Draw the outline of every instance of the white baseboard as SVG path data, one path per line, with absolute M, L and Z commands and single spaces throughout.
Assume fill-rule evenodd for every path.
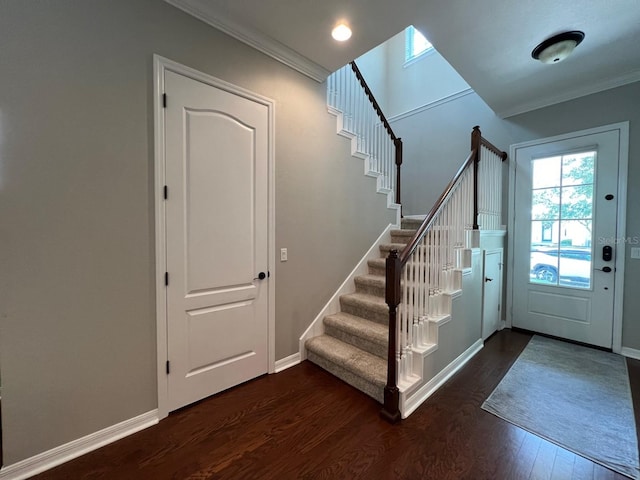
M 484 344 L 482 339 L 479 339 L 436 375 L 408 398 L 401 400 L 401 404 L 402 419 L 406 418 L 412 413 L 425 401 L 434 393 L 451 377 L 482 349 Z
M 34 456 L 14 464 L 4 467 L 0 471 L 0 480 L 23 480 L 62 464 L 125 437 L 159 423 L 158 413 L 156 409 L 73 441 Z
M 627 347 L 622 347 L 621 352 L 623 356 L 635 359 L 640 360 L 640 350 L 634 349 Z
M 275 361 L 275 374 L 280 372 L 296 365 L 301 362 L 301 356 L 300 351 L 289 356 L 279 360 Z

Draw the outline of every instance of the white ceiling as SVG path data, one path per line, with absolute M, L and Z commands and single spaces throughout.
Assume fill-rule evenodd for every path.
M 497 114 L 508 116 L 640 80 L 640 0 L 544 0 L 528 1 L 506 0 L 360 0 L 165 0 L 221 29 L 319 81 L 331 72 L 381 43 L 411 24 L 423 32 L 439 52 Z M 532 59 L 530 55 L 533 48 L 544 39 L 565 30 L 583 30 L 587 36 L 571 57 L 558 64 L 546 65 Z M 352 39 L 342 45 L 330 37 L 330 30 L 339 20 L 347 20 L 354 33 Z

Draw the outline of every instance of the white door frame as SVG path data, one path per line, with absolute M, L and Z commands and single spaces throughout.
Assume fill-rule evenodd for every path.
M 622 241 L 616 242 L 615 281 L 612 350 L 616 353 L 622 353 L 622 336 L 624 281 L 624 272 L 626 253 L 626 219 L 627 197 L 627 183 L 629 140 L 629 122 L 617 123 L 516 144 L 510 146 L 509 167 L 508 233 L 514 232 L 515 212 L 515 189 L 516 159 L 517 151 L 522 148 L 526 148 L 545 143 L 557 142 L 578 136 L 596 134 L 618 129 L 620 135 L 618 177 L 618 201 L 616 231 L 617 239 Z M 507 303 L 506 322 L 507 328 L 512 326 L 513 303 L 514 235 L 510 233 L 508 237 L 508 255 L 507 262 L 509 266 L 507 270 Z
M 166 217 L 164 197 L 165 175 L 165 120 L 163 109 L 164 80 L 166 71 L 171 71 L 266 106 L 268 111 L 268 261 L 270 276 L 268 284 L 268 346 L 268 373 L 275 373 L 275 174 L 275 101 L 219 79 L 154 54 L 154 140 L 155 197 L 156 264 L 155 262 L 156 293 L 157 363 L 158 403 L 158 419 L 165 418 L 168 414 L 168 380 L 166 372 L 166 362 L 168 357 L 167 332 L 167 298 L 164 274 L 166 270 Z

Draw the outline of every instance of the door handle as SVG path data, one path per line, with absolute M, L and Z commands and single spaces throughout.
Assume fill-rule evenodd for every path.
M 491 278 L 485 277 L 485 282 L 490 282 L 494 280 Z
M 606 266 L 601 269 L 594 269 L 600 271 L 607 273 L 608 273 L 612 272 L 612 268 L 608 266 Z
M 257 275 L 259 276 L 253 279 L 256 280 L 263 280 L 269 275 L 264 273 L 266 272 L 261 272 Z

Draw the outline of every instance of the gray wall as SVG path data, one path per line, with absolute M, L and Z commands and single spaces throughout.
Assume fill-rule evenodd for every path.
M 387 78 L 389 69 L 387 68 L 388 50 L 389 41 L 386 41 L 356 59 L 355 61 L 362 73 L 376 100 L 386 115 L 388 115 L 388 98 L 387 100 L 388 89 Z
M 510 130 L 476 94 L 470 94 L 459 99 L 402 119 L 391 122 L 394 132 L 403 138 L 404 150 L 404 162 L 402 168 L 402 180 L 403 210 L 405 214 L 424 214 L 430 209 L 470 152 L 471 132 L 475 125 L 481 125 L 483 136 L 500 148 L 508 151 L 512 137 Z
M 441 99 L 470 88 L 464 80 L 442 56 L 434 50 L 427 52 L 412 62 L 405 64 L 405 44 L 406 34 L 404 30 L 356 60 L 367 81 L 388 118 L 403 114 L 414 109 Z
M 0 3 L 0 265 L 0 350 L 2 369 L 2 427 L 5 466 L 148 411 L 157 407 L 155 307 L 152 54 L 159 54 L 276 100 L 276 248 L 289 248 L 289 262 L 276 264 L 276 359 L 297 352 L 299 336 L 394 215 L 386 209 L 386 197 L 375 193 L 375 180 L 363 177 L 361 161 L 350 158 L 348 141 L 335 135 L 335 119 L 326 113 L 324 87 L 159 0 L 27 0 Z
M 630 138 L 626 237 L 640 238 L 640 216 L 636 215 L 640 203 L 640 109 L 640 82 L 631 84 L 505 119 L 498 118 L 493 112 L 475 93 L 392 123 L 394 130 L 403 138 L 405 146 L 405 161 L 402 174 L 403 188 L 403 205 L 405 214 L 418 214 L 426 212 L 468 154 L 471 128 L 480 124 L 484 137 L 508 152 L 510 145 L 518 143 L 623 121 L 630 121 Z M 623 317 L 623 346 L 640 350 L 640 299 L 634 290 L 640 282 L 640 261 L 630 259 L 630 249 L 627 248 L 625 266 L 625 283 Z

